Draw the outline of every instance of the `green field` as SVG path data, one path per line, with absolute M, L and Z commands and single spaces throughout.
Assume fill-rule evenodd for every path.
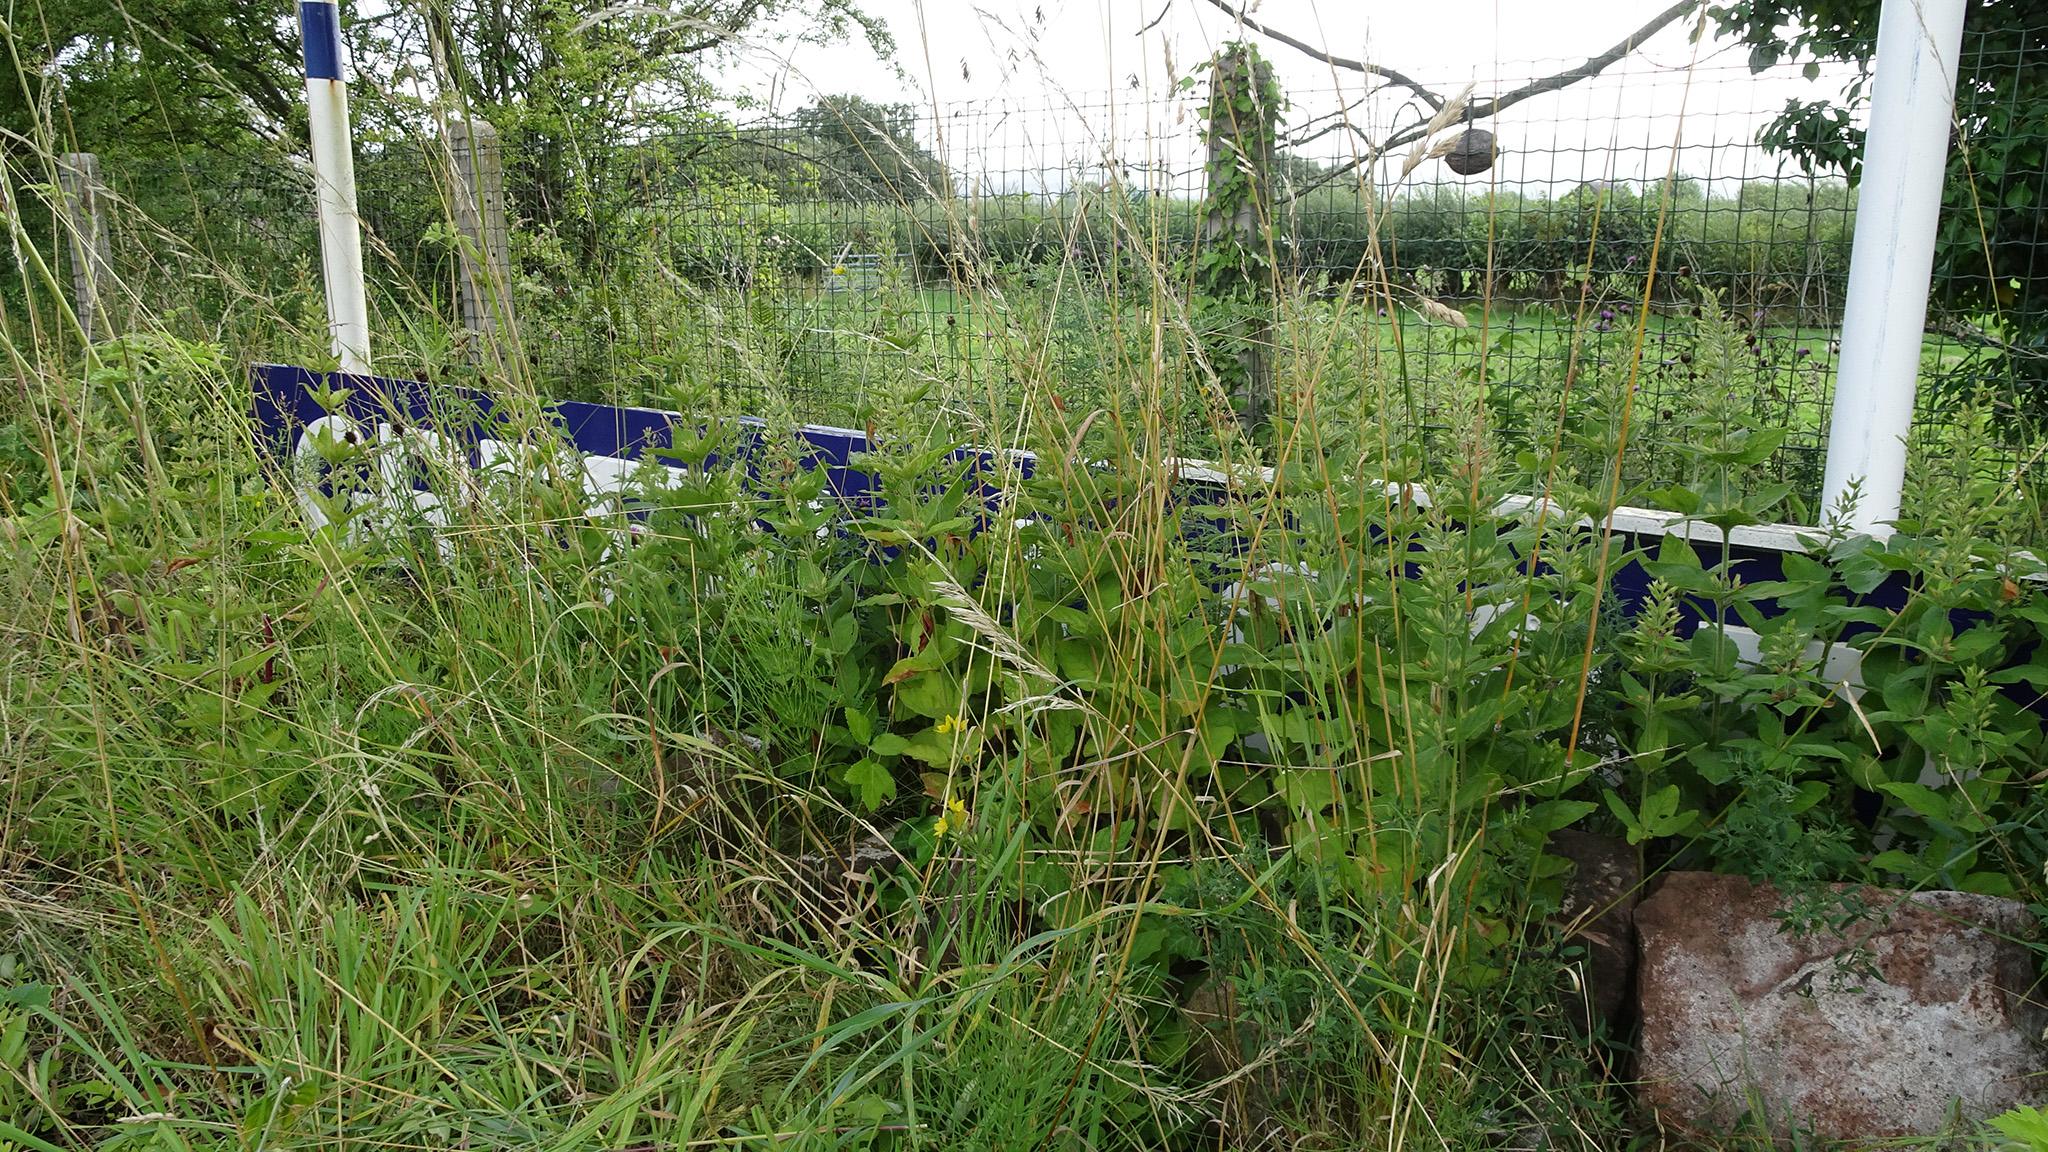
M 1621 396 L 1635 387 L 1624 469 L 1635 502 L 1655 505 L 1657 490 L 1687 481 L 1688 441 L 1733 415 L 1782 432 L 1782 446 L 1754 466 L 1757 483 L 1789 483 L 1793 493 L 1780 513 L 1793 521 L 1811 518 L 1817 500 L 1839 332 L 1763 316 L 1734 319 L 1740 346 L 1722 374 L 1729 389 L 1710 403 L 1692 360 L 1699 336 L 1692 306 L 1658 305 L 1643 329 L 1639 370 L 1633 304 L 1612 298 L 1565 305 L 1467 305 L 1463 329 L 1398 302 L 1391 312 L 1353 292 L 1348 298 L 1303 297 L 1280 306 L 1272 340 L 1281 374 L 1298 380 L 1331 419 L 1396 424 L 1443 466 L 1465 447 L 1449 430 L 1479 427 L 1500 453 L 1569 451 L 1597 414 L 1617 433 Z M 860 426 L 873 405 L 904 387 L 925 394 L 943 416 L 987 429 L 1004 428 L 1042 380 L 1052 385 L 1039 400 L 1081 412 L 1122 403 L 1112 382 L 1146 372 L 1155 320 L 1178 357 L 1162 374 L 1161 415 L 1186 455 L 1213 456 L 1221 449 L 1199 395 L 1203 368 L 1187 355 L 1191 330 L 1184 305 L 1169 298 L 1111 296 L 1098 284 L 1052 275 L 1023 277 L 973 290 L 913 285 L 896 275 L 851 292 L 810 290 L 761 295 L 719 310 L 700 332 L 687 335 L 707 379 L 747 381 L 727 392 L 742 406 L 772 404 L 802 420 Z M 1981 359 L 1951 337 L 1929 334 L 1922 354 L 1928 398 L 1915 458 L 1951 461 L 1961 432 L 1943 414 L 1936 382 L 1984 372 Z M 2008 474 L 2018 447 L 1979 437 L 1969 458 L 1986 475 Z M 660 377 L 652 389 L 617 388 L 609 375 L 598 396 L 659 404 L 673 381 Z

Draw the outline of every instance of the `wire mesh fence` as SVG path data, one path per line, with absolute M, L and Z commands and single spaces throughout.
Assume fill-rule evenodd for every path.
M 1271 239 L 1283 283 L 1282 357 L 1340 340 L 1400 398 L 1386 411 L 1425 431 L 1450 431 L 1480 394 L 1494 423 L 1531 441 L 1550 436 L 1566 375 L 1600 381 L 1632 364 L 1637 310 L 1648 304 L 1640 443 L 1653 443 L 1688 420 L 1688 320 L 1708 292 L 1745 319 L 1754 355 L 1740 373 L 1760 415 L 1790 429 L 1775 467 L 1802 488 L 1818 487 L 1831 362 L 1853 230 L 1854 197 L 1841 173 L 1809 173 L 1762 150 L 1755 138 L 1795 82 L 1720 61 L 1626 69 L 1492 120 L 1501 153 L 1489 171 L 1464 177 L 1432 159 L 1401 180 L 1402 153 L 1374 157 L 1371 144 L 1411 112 L 1388 94 L 1290 92 L 1287 137 L 1300 142 L 1277 160 Z M 598 167 L 627 190 L 600 195 L 618 215 L 598 233 L 636 237 L 677 277 L 667 292 L 691 318 L 679 327 L 641 319 L 664 308 L 646 296 L 614 303 L 600 319 L 540 332 L 544 379 L 603 382 L 650 362 L 693 365 L 728 387 L 775 390 L 806 416 L 843 419 L 877 377 L 905 367 L 970 400 L 1005 393 L 1016 370 L 1045 374 L 1061 396 L 1084 402 L 1132 361 L 1149 325 L 1133 321 L 1132 298 L 1183 292 L 1203 239 L 1202 94 L 1199 87 L 1164 97 L 976 103 L 925 112 L 830 102 L 740 128 L 682 132 L 612 148 Z M 1042 335 L 1024 365 L 994 345 L 1019 323 Z M 1459 308 L 1469 326 L 1451 328 L 1416 311 L 1420 298 Z M 1492 81 L 1505 89 L 1545 74 L 1534 64 Z
M 820 96 L 796 111 L 737 124 L 720 116 L 596 142 L 510 128 L 504 134 L 517 334 L 540 390 L 554 395 L 670 404 L 720 393 L 736 405 L 824 422 L 855 422 L 870 397 L 916 391 L 932 404 L 987 414 L 1026 394 L 1076 407 L 1140 386 L 1171 392 L 1198 449 L 1202 386 L 1193 269 L 1205 250 L 1205 81 L 1199 73 L 1171 86 L 915 108 Z M 1767 61 L 1712 42 L 1629 57 L 1599 76 L 1517 102 L 1473 123 L 1497 142 L 1477 171 L 1400 145 L 1433 111 L 1411 88 L 1379 82 L 1288 92 L 1264 230 L 1280 286 L 1271 333 L 1283 380 L 1351 419 L 1402 425 L 1442 464 L 1470 446 L 1475 421 L 1509 452 L 1598 436 L 1629 397 L 1635 414 L 1624 478 L 1651 487 L 1679 476 L 1701 420 L 1725 418 L 1732 396 L 1751 419 L 1782 431 L 1762 469 L 1811 507 L 1821 474 L 1857 199 L 1847 158 L 1787 134 L 1802 105 L 1840 101 L 1853 69 Z M 1924 361 L 1921 456 L 1935 453 L 1967 400 L 1990 406 L 2003 439 L 1993 469 L 2030 461 L 2048 373 L 2047 144 L 2041 113 L 1999 105 L 2040 57 L 2045 30 L 1974 26 L 1967 36 L 1954 166 Z M 161 240 L 226 228 L 266 272 L 318 270 L 305 174 L 287 163 L 246 164 L 229 178 L 217 158 L 168 157 L 109 177 L 154 227 L 129 239 L 130 260 L 180 275 Z M 388 334 L 410 308 L 452 318 L 456 255 L 445 146 L 397 134 L 366 143 L 359 158 L 362 204 Z M 1537 61 L 1421 80 L 1434 93 L 1519 91 L 1577 63 Z M 1730 314 L 1743 348 L 1732 370 L 1706 374 L 1695 361 L 1702 309 Z M 384 351 L 384 364 L 435 367 L 461 335 L 424 338 L 409 320 Z

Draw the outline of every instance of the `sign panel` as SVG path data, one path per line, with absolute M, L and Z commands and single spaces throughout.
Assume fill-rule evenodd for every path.
M 701 428 L 698 419 L 676 412 L 578 402 L 552 402 L 527 415 L 526 427 L 551 426 L 556 437 L 510 436 L 516 425 L 499 399 L 477 390 L 392 378 L 320 373 L 297 367 L 264 364 L 253 369 L 254 417 L 275 458 L 289 462 L 310 521 L 317 527 L 330 521 L 336 506 L 373 527 L 407 516 L 434 526 L 446 523 L 442 501 L 447 493 L 482 493 L 497 479 L 540 467 L 581 470 L 590 516 L 628 517 L 633 493 L 672 482 L 691 466 L 676 455 L 676 430 Z M 1631 615 L 1647 595 L 1650 575 L 1628 554 L 1639 546 L 1654 551 L 1668 535 L 1686 536 L 1709 568 L 1728 558 L 1746 583 L 1783 579 L 1783 554 L 1804 549 L 1800 530 L 1778 526 L 1735 529 L 1724 541 L 1719 530 L 1651 509 L 1622 508 L 1615 511 L 1613 603 Z M 810 424 L 795 431 L 802 464 L 826 470 L 826 491 L 831 498 L 859 504 L 875 483 L 856 463 L 871 445 L 865 432 Z M 1183 497 L 1191 503 L 1216 502 L 1229 482 L 1226 475 L 1198 461 L 1178 462 Z M 337 479 L 327 463 L 334 442 L 375 445 L 367 475 Z M 759 448 L 767 427 L 749 418 L 736 421 L 729 454 L 745 460 Z M 1903 577 L 1869 595 L 1867 603 L 1902 605 L 1907 590 Z M 1004 453 L 1021 476 L 1034 473 L 1036 460 L 1027 452 Z M 955 458 L 993 462 L 995 453 L 961 448 Z M 450 483 L 427 483 L 423 474 L 439 471 Z M 1688 626 L 1699 619 L 1699 605 L 1688 604 Z M 1514 498 L 1504 511 L 1511 514 L 1529 498 Z M 574 459 L 549 459 L 547 453 L 570 453 Z M 336 486 L 358 488 L 345 498 Z
M 540 467 L 580 473 L 590 516 L 627 516 L 634 493 L 673 484 L 693 466 L 676 453 L 676 430 L 690 428 L 694 442 L 700 423 L 680 413 L 578 402 L 554 402 L 515 416 L 497 398 L 478 390 L 395 378 L 325 373 L 285 365 L 259 365 L 252 370 L 254 421 L 270 455 L 284 465 L 311 526 L 317 530 L 345 513 L 370 530 L 402 521 L 445 526 L 445 500 L 480 498 L 494 483 Z M 797 430 L 801 464 L 826 471 L 826 489 L 834 498 L 858 502 L 872 489 L 872 478 L 850 465 L 869 443 L 859 430 L 810 425 Z M 747 459 L 759 449 L 766 426 L 744 417 L 730 427 L 728 458 Z M 697 466 L 720 465 L 715 456 Z

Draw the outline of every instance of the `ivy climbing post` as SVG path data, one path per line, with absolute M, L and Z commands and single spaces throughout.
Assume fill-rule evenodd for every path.
M 1197 318 L 1204 334 L 1204 354 L 1228 393 L 1241 428 L 1255 435 L 1271 423 L 1275 404 L 1272 354 L 1275 287 L 1272 187 L 1274 146 L 1282 97 L 1271 66 L 1251 44 L 1228 44 L 1213 61 L 1210 96 L 1206 109 L 1206 194 L 1200 248 L 1196 258 Z

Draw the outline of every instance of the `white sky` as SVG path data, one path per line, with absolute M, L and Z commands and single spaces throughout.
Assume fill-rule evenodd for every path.
M 1160 169 L 1182 174 L 1194 163 L 1193 108 L 1199 93 L 1176 97 L 1173 84 L 1237 34 L 1234 23 L 1205 0 L 865 0 L 866 8 L 887 21 L 900 46 L 894 65 L 879 61 L 863 43 L 797 47 L 786 59 L 750 51 L 731 63 L 722 79 L 759 102 L 754 115 L 801 106 L 822 91 L 939 108 L 954 130 L 942 146 L 956 170 L 991 172 L 988 184 L 1056 189 L 1111 152 L 1127 160 L 1151 155 Z M 1747 146 L 1757 129 L 1790 98 L 1838 95 L 1847 73 L 1834 67 L 1812 82 L 1785 64 L 1752 77 L 1742 49 L 1710 41 L 1695 48 L 1683 21 L 1664 30 L 1597 80 L 1511 108 L 1494 124 L 1505 153 L 1492 178 L 1567 187 L 1590 178 L 1639 179 L 1664 175 L 1674 142 L 1684 139 L 1680 170 L 1710 179 L 1772 174 L 1778 163 Z M 1478 99 L 1580 63 L 1614 44 L 1669 4 L 1664 0 L 1263 0 L 1253 17 L 1342 56 L 1382 61 L 1449 96 L 1470 82 Z M 1290 124 L 1328 115 L 1365 92 L 1367 78 L 1317 62 L 1281 44 L 1250 33 L 1274 64 L 1291 101 Z M 1400 99 L 1383 96 L 1351 114 L 1374 137 L 1398 114 Z M 1348 159 L 1346 136 L 1334 133 L 1304 150 L 1322 159 Z
M 1133 77 L 1155 93 L 1171 85 L 1170 65 L 1181 73 L 1235 36 L 1234 22 L 1204 0 L 867 0 L 866 8 L 886 20 L 899 42 L 899 61 L 909 74 L 907 85 L 878 64 L 864 45 L 799 48 L 789 65 L 798 94 L 812 86 L 882 99 L 935 98 L 939 102 L 1034 96 L 1050 88 L 1087 92 L 1126 88 Z M 1253 17 L 1339 55 L 1380 60 L 1413 76 L 1481 83 L 1532 62 L 1577 62 L 1606 48 L 1669 4 L 1666 0 L 1267 0 L 1254 6 Z M 1267 40 L 1266 46 L 1287 87 L 1330 88 L 1336 78 L 1355 78 Z M 1646 46 L 1651 54 L 1682 66 L 1691 55 L 1685 32 L 1675 25 Z M 1165 11 L 1165 19 L 1142 38 L 1136 32 Z

